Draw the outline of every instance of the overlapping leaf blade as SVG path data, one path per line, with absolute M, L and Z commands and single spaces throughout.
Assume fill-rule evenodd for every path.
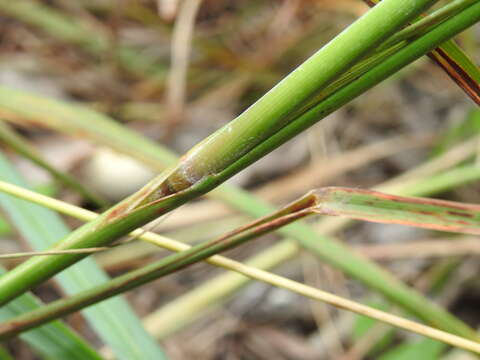
M 163 353 L 152 338 L 146 333 L 140 322 L 126 302 L 120 298 L 115 298 L 96 306 L 86 309 L 84 313 L 90 323 L 100 336 L 116 353 L 119 358 L 128 359 L 142 359 L 147 356 L 151 358 L 160 359 L 164 358 Z M 30 203 L 17 199 L 2 195 L 1 204 L 16 227 L 34 249 L 39 250 L 46 248 L 68 234 L 69 230 L 57 215 L 51 211 Z M 67 293 L 72 294 L 105 281 L 109 278 L 98 266 L 93 259 L 87 259 L 58 275 L 58 280 Z M 25 182 L 7 162 L 3 155 L 0 159 L 0 179 L 26 187 Z
M 437 48 L 431 51 L 428 56 L 442 68 L 447 74 L 476 104 L 480 106 L 480 69 L 468 55 L 456 44 L 454 40 L 448 40 Z M 368 5 L 373 7 L 381 1 L 379 0 L 364 0 Z
M 59 360 L 70 359 L 74 360 L 101 359 L 101 357 L 92 349 L 76 334 L 60 321 L 56 321 L 22 334 L 21 338 L 29 344 L 39 353 L 46 358 L 54 360 Z M 15 299 L 14 301 L 0 309 L 0 320 L 4 321 L 39 307 L 42 304 L 32 295 L 28 293 Z M 0 268 L 0 274 L 5 273 L 5 270 Z M 6 196 L 0 194 L 0 198 Z
M 360 220 L 375 222 L 407 225 L 431 229 L 480 235 L 480 205 L 460 203 L 426 198 L 408 197 L 387 194 L 375 191 L 361 189 L 334 187 L 329 187 L 312 191 L 317 203 L 312 210 L 324 215 L 337 216 L 343 216 Z

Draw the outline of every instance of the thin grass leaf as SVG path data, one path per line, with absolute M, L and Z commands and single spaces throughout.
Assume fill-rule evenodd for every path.
M 315 198 L 316 205 L 312 206 L 312 211 L 322 215 L 335 216 L 343 216 L 359 220 L 374 222 L 406 225 L 423 228 L 479 235 L 480 231 L 480 205 L 469 204 L 426 198 L 406 197 L 387 194 L 375 191 L 359 189 L 336 187 L 329 187 L 312 191 L 306 198 Z
M 454 126 L 446 131 L 440 138 L 440 139 L 432 151 L 432 156 L 437 156 L 446 151 L 453 146 L 458 143 L 466 140 L 480 133 L 480 111 L 476 109 L 472 109 L 463 120 L 459 124 Z
M 443 21 L 455 15 L 475 3 L 476 0 L 453 0 L 431 13 L 421 17 L 417 21 L 398 32 L 388 39 L 385 43 L 380 46 L 380 49 L 390 46 L 399 42 L 413 39 L 413 38 L 421 36 L 421 34 L 427 32 L 433 26 L 437 26 Z
M 436 360 L 443 349 L 448 348 L 445 344 L 438 342 L 431 341 L 431 339 L 422 339 L 424 340 L 414 342 L 406 340 L 405 342 L 386 351 L 380 358 L 388 356 L 403 358 L 407 353 L 411 355 L 411 351 L 417 351 L 427 359 L 433 354 Z M 438 295 L 443 289 L 457 269 L 463 262 L 462 258 L 457 258 L 437 263 L 428 272 L 429 276 L 428 287 L 428 292 L 430 296 Z M 361 341 L 361 336 L 368 330 L 373 328 L 378 322 L 366 317 L 358 317 L 355 324 L 357 332 L 354 332 L 354 337 L 357 341 Z M 372 344 L 366 353 L 371 356 L 379 353 L 379 345 L 385 344 L 385 338 L 387 337 L 391 340 L 387 343 L 392 343 L 395 336 L 395 330 L 384 331 L 385 336 L 377 338 L 376 343 Z M 387 310 L 386 305 L 381 305 L 382 310 Z M 397 351 L 398 346 L 402 349 Z M 424 345 L 421 343 L 427 343 Z
M 428 56 L 444 70 L 447 74 L 477 105 L 480 105 L 480 69 L 470 57 L 452 40 L 448 40 L 435 49 L 428 53 Z M 447 5 L 449 7 L 455 9 L 457 6 L 462 7 L 461 1 L 456 0 Z M 379 0 L 365 0 L 363 1 L 372 7 L 379 3 Z M 418 22 L 422 22 L 421 17 Z M 399 37 L 403 35 L 395 34 Z
M 2 347 L 0 347 L 0 360 L 14 360 L 8 352 L 7 350 Z
M 437 63 L 449 76 L 476 104 L 480 106 L 480 68 L 476 66 L 472 59 L 456 45 L 454 41 L 450 40 L 440 47 L 429 54 L 429 57 Z
M 393 35 L 376 49 L 374 53 L 369 55 L 363 60 L 356 64 L 348 71 L 319 94 L 301 109 L 288 116 L 292 119 L 300 116 L 308 109 L 313 107 L 342 87 L 390 57 L 396 52 L 408 45 L 410 41 L 422 36 L 447 19 L 457 14 L 463 10 L 474 4 L 476 0 L 455 0 L 434 12 L 424 17 Z
M 106 145 L 119 152 L 129 155 L 146 163 L 154 169 L 163 170 L 166 166 L 175 162 L 176 158 L 175 154 L 169 150 L 162 147 L 142 136 L 117 123 L 107 116 L 79 104 L 63 102 L 38 96 L 30 93 L 0 86 L 0 116 L 6 120 L 20 124 L 28 124 L 46 126 L 76 137 L 85 137 L 99 144 Z
M 93 359 L 97 360 L 102 358 L 97 353 L 72 330 L 60 321 L 56 321 L 20 335 L 20 338 L 30 345 L 34 350 L 43 356 L 48 359 L 65 360 L 63 359 L 82 360 Z M 18 297 L 11 303 L 5 306 L 0 309 L 0 320 L 5 321 L 17 316 L 38 308 L 43 304 L 33 295 L 28 293 Z M 0 274 L 6 273 L 4 269 L 0 268 Z
M 352 336 L 352 340 L 355 342 L 360 341 L 364 336 L 368 336 L 369 331 L 374 330 L 375 326 L 379 323 L 373 319 L 368 317 L 362 316 L 357 316 L 353 325 Z M 394 341 L 395 333 L 395 329 L 388 329 L 372 344 L 370 350 L 366 353 L 371 355 L 380 351 L 384 349 L 390 345 Z M 373 303 L 369 303 L 369 306 L 379 309 L 383 311 L 389 311 L 389 306 L 383 302 L 377 302 Z
M 337 246 L 333 246 L 333 244 L 328 244 L 328 249 L 325 249 L 326 246 L 322 246 L 326 243 L 324 241 L 320 247 L 318 243 L 310 242 L 303 242 L 302 240 L 302 245 L 313 251 L 314 251 L 318 254 L 323 254 L 321 255 L 324 259 L 326 257 L 325 253 L 329 252 L 328 253 L 328 259 L 332 260 L 332 255 L 334 254 L 336 261 L 335 260 L 335 265 L 341 267 L 344 271 L 351 272 L 349 271 L 354 272 L 354 268 L 357 267 L 353 265 L 351 266 L 354 260 L 352 258 L 348 258 L 348 261 L 345 255 L 346 251 L 339 250 Z M 286 231 L 283 233 L 287 233 L 290 235 L 298 238 L 298 234 L 297 231 L 300 230 L 295 227 L 296 231 L 292 231 L 289 233 Z M 375 270 L 373 268 L 368 270 L 364 268 L 368 265 L 364 264 L 363 267 L 363 271 L 364 273 L 368 273 Z M 394 293 L 396 293 L 391 297 L 394 298 L 398 301 L 400 297 L 399 298 L 399 293 L 395 291 Z M 410 296 L 410 300 L 406 300 L 406 303 L 410 303 L 411 305 L 411 300 L 414 298 Z M 392 285 L 390 280 L 390 285 L 385 285 L 386 288 L 387 288 Z M 433 314 L 435 313 L 431 313 L 432 318 L 437 316 Z M 478 15 L 479 8 L 475 9 Z M 412 45 L 418 46 L 415 41 Z M 418 316 L 424 316 L 425 312 L 422 314 L 424 315 L 418 314 Z M 411 311 L 415 311 L 414 309 L 410 308 Z M 389 290 L 385 289 L 383 289 L 383 291 L 387 291 Z M 289 228 L 292 229 L 294 228 L 293 226 Z M 307 231 L 307 228 L 302 230 Z M 448 23 L 452 23 L 449 20 Z M 331 103 L 334 103 L 333 99 Z M 361 275 L 357 273 L 357 276 Z M 374 286 L 371 282 L 370 284 Z M 316 114 L 320 114 L 322 113 L 318 113 Z M 312 235 L 313 239 L 314 235 Z M 470 10 L 473 11 L 473 9 Z M 385 66 L 385 64 L 382 65 Z M 264 146 L 267 147 L 267 145 Z M 376 279 L 379 280 L 379 278 Z M 440 187 L 440 182 L 439 185 Z M 332 245 L 331 247 L 329 246 Z M 343 255 L 343 260 L 342 258 Z
M 66 250 L 50 251 L 36 251 L 18 252 L 14 253 L 0 254 L 0 259 L 11 259 L 38 256 L 60 255 L 65 254 L 91 254 L 111 249 L 111 247 L 99 247 L 95 248 L 75 249 Z
M 85 199 L 95 204 L 101 208 L 106 207 L 107 203 L 96 194 L 92 192 L 67 173 L 64 173 L 58 170 L 47 162 L 27 141 L 20 136 L 4 122 L 0 120 L 0 139 L 6 144 L 20 154 L 31 160 L 34 163 L 48 172 L 57 180 L 80 194 Z
M 11 227 L 6 220 L 0 217 L 0 236 L 7 235 L 5 234 L 9 234 L 12 232 L 12 228 Z
M 425 360 L 436 360 L 440 359 L 442 353 L 446 348 L 445 344 L 429 339 L 421 341 L 404 343 L 395 347 L 378 357 L 379 360 L 409 360 L 415 358 Z
M 138 319 L 126 302 L 120 298 L 116 298 L 92 308 L 87 309 L 84 314 L 89 322 L 105 343 L 109 345 L 119 358 L 126 359 L 141 359 L 147 357 L 161 359 L 165 357 L 154 340 L 146 333 Z M 0 195 L 0 204 L 7 212 L 15 226 L 34 249 L 39 250 L 46 248 L 69 233 L 69 230 L 55 213 L 33 204 L 3 195 Z M 58 281 L 68 294 L 74 294 L 95 284 L 100 284 L 108 280 L 108 276 L 97 266 L 93 259 L 85 259 L 84 261 L 58 275 Z M 25 182 L 8 163 L 4 157 L 0 155 L 0 178 L 25 187 Z

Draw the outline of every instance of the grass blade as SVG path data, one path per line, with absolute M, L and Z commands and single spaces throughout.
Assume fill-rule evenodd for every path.
M 443 21 L 457 14 L 461 11 L 474 4 L 476 0 L 453 0 L 444 6 L 433 12 L 420 18 L 415 22 L 395 34 L 379 47 L 384 48 L 401 41 L 412 39 L 419 36 L 433 26 L 437 26 Z
M 424 360 L 435 360 L 440 358 L 441 354 L 445 349 L 445 345 L 433 340 L 429 339 L 413 343 L 405 343 L 400 345 L 385 353 L 378 357 L 379 360 L 408 360 L 414 358 L 420 358 Z
M 97 143 L 106 145 L 119 152 L 124 153 L 140 160 L 157 170 L 161 170 L 175 162 L 176 158 L 174 153 L 160 146 L 137 133 L 128 130 L 105 115 L 78 104 L 63 102 L 37 96 L 33 94 L 0 86 L 0 116 L 6 120 L 20 124 L 30 124 L 51 127 L 72 136 L 84 136 Z
M 3 360 L 14 360 L 13 357 L 11 357 L 9 353 L 2 347 L 0 347 L 0 359 Z
M 117 298 L 86 310 L 85 315 L 89 322 L 103 340 L 112 348 L 119 358 L 128 359 L 140 359 L 147 355 L 160 359 L 164 356 L 154 340 L 147 334 L 131 309 L 123 299 Z M 1 205 L 8 213 L 15 226 L 29 242 L 34 249 L 39 250 L 46 248 L 70 232 L 68 229 L 56 214 L 39 206 L 16 199 L 2 196 L 0 200 Z M 85 261 L 58 275 L 58 280 L 67 293 L 72 294 L 96 284 L 100 284 L 108 280 L 107 276 L 96 264 L 93 259 L 86 259 Z M 24 182 L 4 158 L 0 155 L 0 178 L 24 186 Z
M 452 80 L 478 105 L 480 105 L 480 69 L 468 55 L 452 40 L 448 40 L 437 48 L 428 53 L 428 56 L 443 69 Z M 446 7 L 454 8 L 463 6 L 460 1 L 456 0 L 447 5 Z M 379 3 L 379 0 L 365 0 L 363 1 L 372 7 Z
M 480 68 L 476 66 L 472 59 L 466 54 L 451 40 L 444 44 L 439 48 L 433 51 L 428 55 L 441 67 L 442 67 L 452 80 L 458 84 L 463 90 L 476 104 L 480 106 Z
M 477 109 L 472 109 L 467 115 L 459 124 L 452 127 L 447 130 L 440 138 L 440 140 L 432 150 L 431 153 L 432 156 L 437 156 L 448 150 L 449 148 L 458 143 L 466 140 L 480 133 L 480 111 Z
M 46 358 L 59 360 L 70 359 L 74 360 L 93 359 L 101 359 L 101 357 L 92 349 L 76 334 L 64 324 L 60 321 L 56 321 L 20 335 L 20 337 L 35 349 L 35 350 Z M 5 306 L 0 309 L 0 320 L 4 321 L 33 310 L 40 307 L 42 304 L 36 297 L 29 293 L 17 297 L 12 303 Z M 0 268 L 0 274 L 5 273 L 5 270 Z
M 48 172 L 56 179 L 80 194 L 87 200 L 88 200 L 95 204 L 101 208 L 106 206 L 108 204 L 96 195 L 86 188 L 74 178 L 68 174 L 61 172 L 44 160 L 30 144 L 20 136 L 4 122 L 0 120 L 0 139 L 6 144 L 20 154 L 28 158 L 34 163 Z
M 316 190 L 306 197 L 314 197 L 316 205 L 312 206 L 312 211 L 322 215 L 335 216 L 344 216 L 354 219 L 375 222 L 407 225 L 430 229 L 480 235 L 480 205 L 469 204 L 447 201 L 426 198 L 406 197 L 368 190 L 334 187 L 329 187 Z

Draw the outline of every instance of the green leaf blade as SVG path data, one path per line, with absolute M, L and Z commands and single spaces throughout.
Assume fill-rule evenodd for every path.
M 64 360 L 64 359 L 81 360 L 97 360 L 102 358 L 92 349 L 77 335 L 64 324 L 58 320 L 29 331 L 19 336 L 24 340 L 42 355 L 49 359 Z M 4 321 L 37 308 L 42 304 L 32 295 L 28 293 L 18 297 L 13 301 L 0 309 L 0 320 Z M 7 272 L 0 268 L 0 274 Z
M 480 205 L 459 203 L 434 199 L 398 196 L 369 190 L 337 187 L 330 187 L 317 190 L 313 193 L 317 196 L 318 205 L 314 206 L 314 211 L 324 215 L 343 216 L 359 220 L 375 222 L 406 225 L 430 229 L 480 235 Z
M 447 346 L 444 344 L 430 339 L 426 339 L 421 341 L 415 342 L 410 342 L 399 345 L 395 347 L 379 357 L 377 358 L 380 360 L 408 360 L 413 359 L 432 360 L 436 360 L 440 359 L 441 354 Z
M 120 298 L 116 298 L 85 310 L 85 315 L 90 323 L 106 343 L 111 346 L 119 358 L 126 359 L 141 359 L 147 356 L 157 359 L 162 359 L 166 357 L 156 343 L 144 330 L 139 320 L 125 301 Z M 21 200 L 0 195 L 0 203 L 7 211 L 12 221 L 35 250 L 41 250 L 50 246 L 69 233 L 69 230 L 54 212 Z M 58 275 L 57 279 L 67 293 L 72 294 L 102 283 L 108 280 L 107 276 L 97 265 L 93 259 L 84 259 L 83 261 Z M 25 182 L 6 161 L 3 157 L 0 156 L 0 179 L 26 187 Z

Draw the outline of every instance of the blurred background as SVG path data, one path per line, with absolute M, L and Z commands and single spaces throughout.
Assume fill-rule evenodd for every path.
M 360 0 L 78 0 L 22 1 L 0 0 L 0 85 L 67 102 L 79 103 L 106 115 L 151 140 L 181 154 L 240 113 L 297 66 L 369 8 Z M 330 185 L 370 188 L 402 174 L 466 141 L 480 129 L 480 116 L 473 103 L 439 67 L 424 57 L 234 177 L 231 181 L 276 204 L 284 204 L 316 187 Z M 380 358 L 400 344 L 417 342 L 419 338 L 390 330 L 349 313 L 309 301 L 291 293 L 259 283 L 251 283 L 215 300 L 185 322 L 173 319 L 159 331 L 152 314 L 170 309 L 166 306 L 220 274 L 222 270 L 199 264 L 126 295 L 137 313 L 148 321 L 172 359 L 357 359 Z M 430 295 L 474 327 L 480 325 L 480 284 L 476 278 L 480 266 L 472 254 L 480 250 L 475 246 L 458 257 L 416 252 L 414 247 L 394 247 L 449 235 L 392 225 L 358 223 L 334 235 L 386 267 L 414 287 L 428 293 L 444 278 L 442 289 Z M 138 189 L 158 172 L 136 159 L 80 135 L 73 137 L 33 124 L 14 127 L 54 167 L 73 176 L 105 201 L 113 204 Z M 210 239 L 249 221 L 247 217 L 211 200 L 202 199 L 182 207 L 155 225 L 154 230 L 172 238 L 191 243 Z M 275 268 L 278 273 L 355 300 L 385 307 L 380 297 L 304 252 Z M 14 164 L 37 190 L 96 211 L 96 206 L 52 179 L 45 171 L 0 143 Z M 96 259 L 114 276 L 166 254 L 144 243 L 136 243 L 96 255 Z M 437 196 L 451 200 L 480 203 L 479 184 L 461 186 Z M 234 259 L 245 260 L 278 241 L 277 235 L 272 235 L 228 253 Z M 28 247 L 2 219 L 0 250 L 4 252 L 22 251 Z M 480 58 L 478 25 L 457 37 L 458 43 L 478 63 Z M 69 323 L 95 343 L 96 337 L 79 314 L 68 318 Z M 53 300 L 63 294 L 50 282 L 37 290 L 44 300 Z M 10 345 L 20 359 L 35 359 L 32 351 L 14 340 Z M 71 227 L 81 223 L 66 218 Z M 3 263 L 11 267 L 19 261 L 13 260 Z M 432 359 L 442 357 L 433 351 Z

